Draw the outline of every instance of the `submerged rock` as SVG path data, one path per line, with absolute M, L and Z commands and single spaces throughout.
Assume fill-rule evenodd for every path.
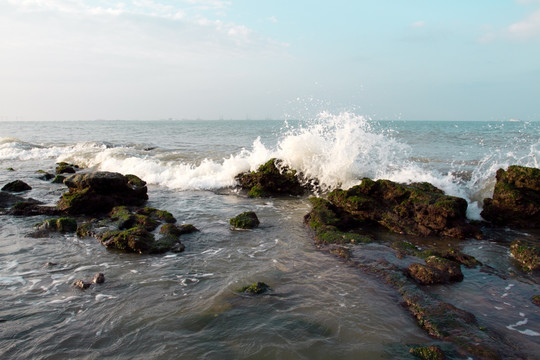
M 62 184 L 66 178 L 65 176 L 61 175 L 57 175 L 53 178 L 52 183 L 57 184 Z
M 248 172 L 237 175 L 236 178 L 242 188 L 248 190 L 248 197 L 265 197 L 291 195 L 303 195 L 307 188 L 301 185 L 298 179 L 296 171 L 284 165 L 282 161 L 274 158 L 259 167 L 257 171 L 253 172 Z
M 414 347 L 409 350 L 410 353 L 420 359 L 425 360 L 446 360 L 446 357 L 443 351 L 437 346 L 430 346 L 426 347 L 423 346 L 419 347 Z
M 510 251 L 512 256 L 515 260 L 519 262 L 522 268 L 527 271 L 532 271 L 540 269 L 540 253 L 538 247 L 534 245 L 530 245 L 524 244 L 518 240 L 515 240 L 510 246 Z
M 540 306 L 540 295 L 536 295 L 532 297 L 532 301 L 536 306 Z
M 257 227 L 260 223 L 258 218 L 255 212 L 251 211 L 249 211 L 240 214 L 230 219 L 230 223 L 233 227 L 243 229 L 251 229 Z
M 238 290 L 241 293 L 249 294 L 250 295 L 260 295 L 266 293 L 269 289 L 270 291 L 270 286 L 269 286 L 263 282 L 259 282 L 246 286 L 243 287 Z
M 66 217 L 61 217 L 57 219 L 49 219 L 42 222 L 36 225 L 37 230 L 42 230 L 58 232 L 63 232 L 61 233 L 69 232 L 73 232 L 77 231 L 77 223 L 74 218 Z
M 91 285 L 91 284 L 84 281 L 80 279 L 78 279 L 74 281 L 73 286 L 74 286 L 82 290 L 84 290 L 88 289 Z
M 493 198 L 488 198 L 484 199 L 484 204 L 481 216 L 495 225 L 500 226 L 511 226 L 523 228 L 540 228 L 540 169 L 513 165 L 506 170 L 499 169 L 496 174 L 496 182 L 493 194 Z
M 63 194 L 57 205 L 59 209 L 69 214 L 101 214 L 109 212 L 114 206 L 123 205 L 140 205 L 148 199 L 146 183 L 134 175 L 126 176 L 118 173 L 108 172 L 95 172 L 93 173 L 72 175 L 64 180 L 64 184 L 68 186 L 69 191 Z
M 463 275 L 459 264 L 453 261 L 436 256 L 430 256 L 425 259 L 426 265 L 415 263 L 408 266 L 408 275 L 418 283 L 422 285 L 441 284 L 453 282 L 458 282 L 463 280 Z
M 40 174 L 38 178 L 41 180 L 48 181 L 54 178 L 55 177 L 54 175 L 47 172 L 43 170 L 38 170 L 37 173 Z
M 2 191 L 11 192 L 22 192 L 27 191 L 32 189 L 28 184 L 23 181 L 19 180 L 15 180 L 15 181 L 9 183 L 5 185 L 1 188 Z

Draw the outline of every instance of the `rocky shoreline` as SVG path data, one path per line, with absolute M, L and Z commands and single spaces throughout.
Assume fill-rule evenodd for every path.
M 487 229 L 504 227 L 525 228 L 540 228 L 540 169 L 512 166 L 506 170 L 499 169 L 493 197 L 484 201 L 483 222 L 469 221 L 466 216 L 467 202 L 463 199 L 447 195 L 429 183 L 400 184 L 387 180 L 362 179 L 362 183 L 347 190 L 335 189 L 325 196 L 311 198 L 312 210 L 303 218 L 318 248 L 340 258 L 346 266 L 352 266 L 375 276 L 395 290 L 400 302 L 416 319 L 419 326 L 435 339 L 446 345 L 443 352 L 440 347 L 411 348 L 411 353 L 420 358 L 445 359 L 445 352 L 452 356 L 486 359 L 525 358 L 516 347 L 495 331 L 482 327 L 474 315 L 430 294 L 425 288 L 435 284 L 447 284 L 464 281 L 461 267 L 480 267 L 489 271 L 493 270 L 456 248 L 443 247 L 424 249 L 410 241 L 397 241 L 390 243 L 381 240 L 380 233 L 387 232 L 422 238 L 481 239 Z M 62 180 L 68 189 L 54 206 L 45 206 L 40 201 L 22 196 L 30 187 L 19 179 L 4 185 L 0 194 L 0 214 L 20 216 L 48 215 L 52 217 L 35 226 L 31 236 L 46 237 L 52 232 L 75 232 L 80 237 L 93 237 L 110 250 L 147 254 L 183 251 L 182 236 L 199 230 L 191 224 L 177 225 L 174 216 L 165 210 L 144 207 L 148 199 L 146 183 L 136 176 L 109 172 L 87 172 L 73 164 L 59 163 L 55 175 L 41 171 L 42 180 L 55 182 L 60 175 L 72 174 Z M 310 193 L 316 180 L 308 182 L 278 159 L 271 159 L 256 171 L 237 175 L 239 185 L 248 197 L 289 196 L 303 196 Z M 509 252 L 525 272 L 535 273 L 540 269 L 539 239 L 532 243 L 515 242 L 510 245 Z M 249 212 L 230 220 L 233 228 L 251 228 L 260 224 L 256 214 Z M 376 244 L 387 256 L 379 258 L 369 256 L 368 248 Z M 83 290 L 90 284 L 81 280 L 77 286 Z M 253 293 L 246 288 L 239 292 Z

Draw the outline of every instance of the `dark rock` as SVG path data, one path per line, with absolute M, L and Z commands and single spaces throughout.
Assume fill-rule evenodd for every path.
M 108 216 L 114 221 L 118 221 L 118 229 L 122 230 L 131 228 L 135 226 L 143 226 L 146 230 L 151 231 L 155 230 L 159 224 L 156 220 L 152 219 L 150 216 L 137 214 L 132 213 L 126 206 L 115 206 L 111 211 Z
M 538 305 L 536 306 L 540 306 L 540 295 L 536 295 L 532 297 L 532 300 L 533 304 Z
M 64 184 L 68 186 L 69 191 L 63 194 L 57 206 L 60 210 L 70 214 L 101 214 L 109 212 L 114 206 L 123 205 L 140 205 L 148 199 L 146 183 L 140 179 L 133 175 L 125 176 L 118 173 L 108 172 L 95 172 L 93 173 L 72 175 L 64 180 Z
M 149 253 L 152 251 L 155 244 L 155 238 L 150 232 L 141 227 L 134 227 L 129 229 L 121 231 L 107 231 L 100 239 L 101 243 L 108 248 L 122 250 L 127 252 L 144 253 Z
M 437 346 L 429 346 L 425 347 L 414 347 L 409 350 L 409 353 L 415 356 L 420 359 L 425 360 L 445 360 L 446 357 L 443 351 Z
M 461 198 L 445 195 L 442 191 L 427 183 L 419 183 L 407 185 L 397 183 L 387 180 L 372 180 L 365 177 L 361 184 L 353 187 L 348 190 L 334 190 L 329 194 L 328 199 L 332 204 L 350 214 L 357 220 L 366 224 L 376 223 L 392 231 L 397 233 L 421 236 L 446 236 L 458 238 L 472 237 L 481 238 L 481 230 L 467 222 L 466 216 L 467 202 Z
M 52 181 L 52 183 L 58 184 L 62 184 L 66 178 L 65 176 L 61 175 L 56 175 Z
M 61 163 L 57 163 L 56 172 L 56 174 L 74 174 L 79 167 L 78 166 L 73 164 L 69 164 L 65 162 L 59 162 Z
M 453 261 L 436 256 L 430 256 L 425 259 L 426 265 L 415 263 L 411 264 L 408 268 L 408 275 L 421 285 L 440 284 L 463 281 L 463 275 L 459 264 Z
M 105 282 L 105 277 L 103 273 L 98 273 L 94 275 L 92 282 L 96 284 L 101 284 Z
M 145 207 L 143 208 L 135 210 L 137 214 L 148 216 L 156 220 L 165 221 L 163 222 L 170 223 L 176 223 L 176 219 L 170 212 L 149 207 Z
M 48 181 L 54 178 L 55 177 L 54 175 L 47 172 L 43 170 L 38 170 L 37 173 L 41 175 L 38 178 L 41 180 Z
M 90 283 L 87 283 L 82 280 L 78 279 L 73 284 L 73 286 L 77 287 L 82 290 L 84 290 L 88 289 L 91 285 Z
M 52 262 L 48 262 L 46 263 L 45 263 L 44 267 L 53 267 L 58 265 L 58 263 Z
M 25 198 L 6 192 L 4 192 L 0 191 L 0 208 L 9 208 L 19 202 L 25 201 Z
M 25 199 L 14 204 L 8 212 L 9 215 L 29 216 L 44 215 L 50 215 L 52 216 L 61 214 L 61 212 L 55 207 L 41 206 L 42 203 L 40 201 L 33 199 Z
M 269 286 L 263 282 L 258 282 L 251 285 L 245 286 L 240 289 L 239 288 L 239 292 L 251 295 L 260 295 L 266 293 L 269 289 L 270 291 L 270 286 Z
M 3 191 L 10 192 L 20 192 L 27 191 L 32 189 L 29 185 L 24 182 L 20 180 L 16 180 L 14 181 L 9 183 L 3 186 L 1 190 Z
M 15 169 L 11 167 L 9 167 L 5 170 L 9 171 L 13 171 L 11 172 L 15 171 Z
M 251 211 L 249 211 L 240 214 L 230 219 L 230 223 L 233 227 L 243 229 L 251 229 L 257 227 L 260 223 L 258 218 L 255 212 Z
M 493 195 L 493 198 L 484 199 L 484 203 L 483 210 L 481 214 L 483 218 L 498 226 L 510 226 L 524 228 L 540 228 L 540 169 L 513 165 L 506 170 L 499 169 L 496 174 L 496 182 Z
M 302 195 L 306 192 L 306 187 L 301 185 L 298 179 L 296 171 L 291 169 L 283 164 L 282 160 L 272 159 L 260 166 L 256 172 L 249 172 L 237 175 L 236 178 L 242 188 L 248 190 L 248 197 L 264 197 L 290 195 Z
M 68 217 L 63 217 L 56 219 L 50 219 L 46 220 L 41 223 L 36 225 L 38 230 L 44 230 L 64 233 L 67 232 L 73 232 L 77 231 L 77 223 L 75 219 Z
M 510 251 L 515 260 L 519 262 L 522 268 L 527 271 L 532 271 L 540 269 L 540 254 L 538 246 L 524 244 L 518 240 L 515 240 L 510 246 Z

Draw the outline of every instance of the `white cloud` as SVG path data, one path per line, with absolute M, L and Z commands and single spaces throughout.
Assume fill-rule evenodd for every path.
M 526 40 L 538 37 L 540 38 L 540 10 L 537 10 L 528 16 L 524 19 L 518 22 L 511 25 L 505 29 L 505 32 L 512 38 L 520 40 Z
M 274 16 L 272 16 L 268 18 L 268 22 L 269 21 L 273 23 L 277 23 L 278 21 L 278 19 Z
M 418 21 L 413 23 L 410 25 L 414 28 L 420 28 L 425 26 L 426 22 L 424 21 Z

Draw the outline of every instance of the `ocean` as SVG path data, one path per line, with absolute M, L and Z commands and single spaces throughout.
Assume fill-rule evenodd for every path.
M 313 119 L 280 121 L 223 120 L 217 121 L 108 121 L 0 122 L 0 185 L 20 178 L 33 188 L 25 195 L 54 205 L 67 187 L 38 179 L 37 170 L 54 172 L 56 162 L 65 161 L 87 169 L 134 174 L 149 183 L 149 205 L 172 213 L 180 223 L 191 223 L 202 231 L 181 237 L 186 251 L 176 254 L 136 255 L 107 250 L 97 240 L 69 234 L 54 234 L 45 238 L 31 238 L 32 226 L 47 217 L 0 216 L 0 358 L 5 359 L 174 359 L 410 359 L 408 347 L 435 342 L 416 323 L 393 290 L 373 276 L 316 249 L 311 234 L 303 224 L 303 216 L 311 210 L 308 196 L 251 199 L 236 188 L 235 175 L 252 170 L 272 158 L 279 158 L 309 178 L 318 179 L 314 196 L 324 196 L 330 189 L 348 188 L 361 182 L 363 177 L 408 183 L 427 181 L 448 193 L 468 200 L 468 217 L 479 221 L 483 198 L 492 196 L 496 170 L 515 164 L 540 168 L 540 122 L 501 122 L 376 121 L 350 113 L 322 113 Z M 519 271 L 508 252 L 508 242 L 519 237 L 539 239 L 539 233 L 505 229 L 488 233 L 484 240 L 447 240 L 497 270 L 490 274 L 476 269 L 463 269 L 465 280 L 460 284 L 433 286 L 429 291 L 476 315 L 481 325 L 497 330 L 532 358 L 540 352 L 540 312 L 529 299 L 540 292 L 538 276 Z M 228 219 L 248 210 L 256 211 L 262 225 L 251 231 L 231 230 Z M 271 286 L 270 294 L 254 297 L 239 294 L 236 289 L 261 280 Z M 97 272 L 105 273 L 106 283 L 83 291 L 72 286 L 74 279 L 89 278 Z

